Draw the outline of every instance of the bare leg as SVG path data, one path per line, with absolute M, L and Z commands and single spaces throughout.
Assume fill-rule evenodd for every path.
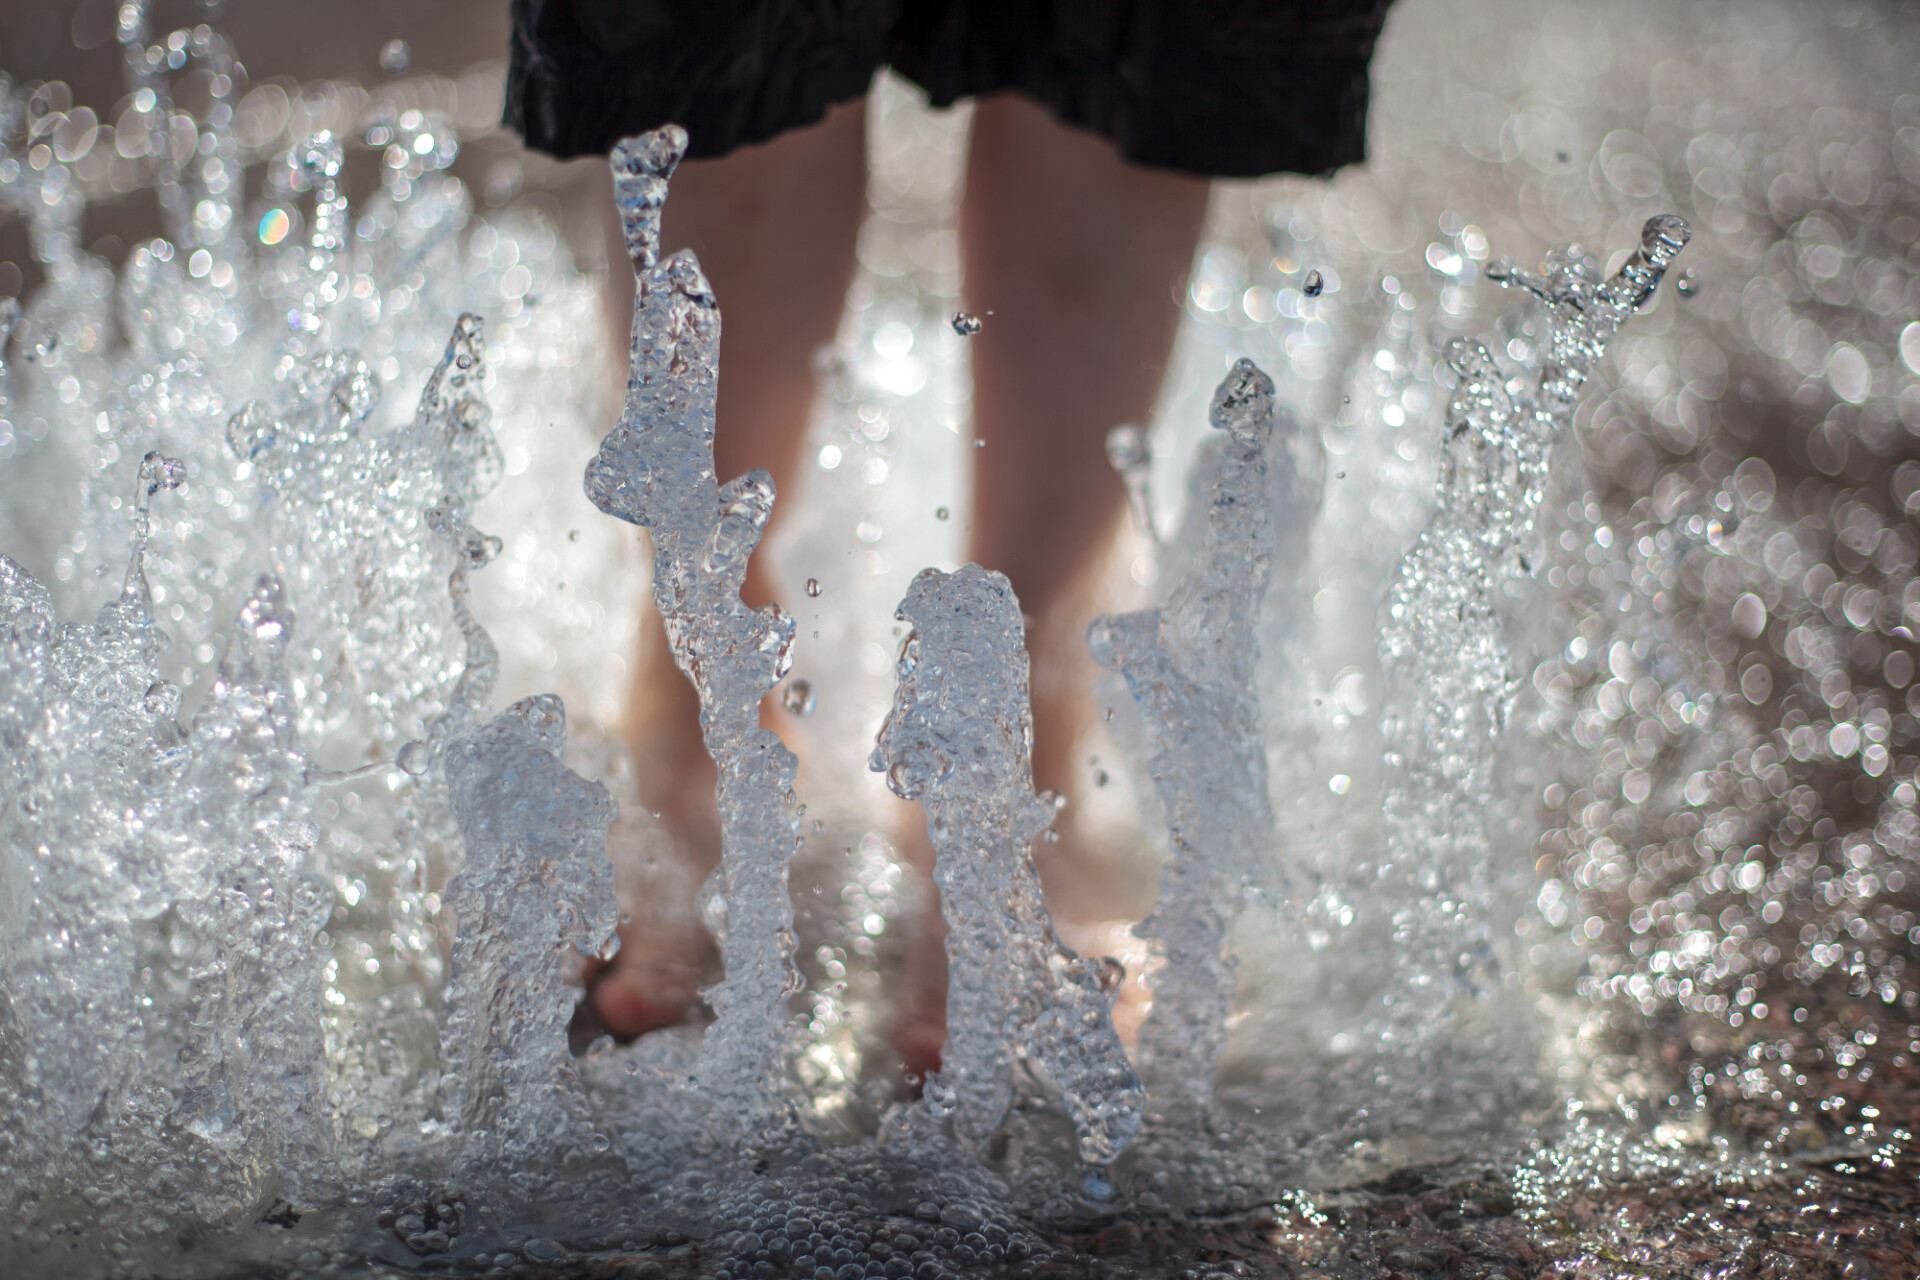
M 1096 607 L 1097 570 L 1126 511 L 1126 491 L 1105 458 L 1105 433 L 1120 422 L 1146 422 L 1154 405 L 1181 315 L 1178 303 L 1204 222 L 1208 180 L 1130 165 L 1106 139 L 1057 123 L 1042 107 L 1008 94 L 982 101 L 976 109 L 960 224 L 968 309 L 987 318 L 971 345 L 977 450 L 971 534 L 973 559 L 1007 575 L 1030 618 L 1036 787 L 1072 793 L 1074 741 L 1091 713 L 1090 685 L 1095 671 L 1083 638 Z M 936 924 L 915 938 L 909 1011 L 895 1038 L 911 1068 L 930 1066 L 944 1033 L 944 957 Z M 1040 848 L 1039 867 L 1055 914 L 1096 919 L 1137 908 L 1106 891 L 1100 861 L 1068 840 Z
M 855 241 L 865 206 L 864 103 L 835 106 L 821 123 L 715 160 L 685 162 L 674 176 L 662 226 L 664 250 L 692 247 L 713 287 L 724 316 L 715 452 L 717 475 L 724 480 L 759 466 L 771 472 L 780 496 L 789 499 L 813 397 L 812 353 L 833 340 L 855 264 Z M 685 865 L 649 878 L 635 890 L 650 899 L 641 911 L 628 904 L 636 926 L 623 929 L 623 948 L 593 989 L 593 1004 L 610 1031 L 628 1037 L 681 1019 L 716 959 L 692 908 L 691 895 L 719 859 L 719 829 L 714 797 L 715 771 L 701 740 L 696 692 L 674 665 L 658 616 L 648 611 L 629 708 L 628 730 L 642 802 L 661 816 Z M 771 599 L 761 557 L 754 557 L 742 596 L 757 607 Z M 632 281 L 624 278 L 624 291 L 608 290 L 622 346 L 631 314 Z M 609 203 L 610 260 L 624 263 L 624 247 Z

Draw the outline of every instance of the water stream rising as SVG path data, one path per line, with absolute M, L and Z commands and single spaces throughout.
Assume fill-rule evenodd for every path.
M 1189 297 L 1288 337 L 1205 329 L 1186 354 L 1212 396 L 1205 420 L 1116 428 L 1109 450 L 1133 507 L 1133 598 L 1088 631 L 1106 712 L 1085 816 L 1034 790 L 1025 624 L 1006 578 L 882 529 L 892 447 L 933 455 L 925 408 L 963 380 L 967 335 L 934 234 L 887 258 L 934 214 L 895 206 L 869 229 L 850 333 L 823 366 L 825 441 L 800 495 L 713 468 L 721 308 L 692 254 L 660 255 L 659 222 L 686 136 L 673 126 L 622 143 L 611 163 L 637 284 L 624 403 L 603 439 L 592 292 L 541 219 L 474 213 L 447 118 L 373 103 L 364 121 L 248 144 L 234 51 L 206 26 L 156 38 L 139 3 L 117 13 L 131 99 L 113 145 L 155 195 L 164 234 L 133 245 L 119 270 L 81 248 L 86 176 L 40 91 L 0 83 L 0 203 L 25 221 L 43 279 L 0 307 L 0 1004 L 0 1271 L 25 1276 L 681 1275 L 720 1278 L 1486 1274 L 1666 1263 L 1609 1203 L 1664 1194 L 1668 1247 L 1699 1214 L 1752 1215 L 1746 1239 L 1772 1241 L 1807 1210 L 1902 1222 L 1913 1159 L 1915 761 L 1912 685 L 1916 537 L 1866 501 L 1789 488 L 1758 455 L 1672 466 L 1614 512 L 1587 476 L 1611 410 L 1581 398 L 1615 357 L 1657 383 L 1631 333 L 1669 321 L 1663 277 L 1694 233 L 1684 217 L 1638 211 L 1614 272 L 1577 246 L 1517 269 L 1464 220 L 1425 250 L 1434 300 L 1275 205 L 1230 269 L 1210 246 Z M 666 838 L 638 805 L 616 727 L 641 566 L 624 523 L 644 530 L 652 593 L 717 765 L 723 853 L 702 901 L 725 963 L 706 1024 L 568 1047 L 582 963 L 616 949 L 616 880 Z M 881 1031 L 904 925 L 901 858 L 856 788 L 865 769 L 925 811 L 951 971 L 942 1069 L 908 1082 Z M 1062 820 L 1148 851 L 1159 894 L 1142 921 L 1077 921 L 1044 899 L 1035 850 Z M 1920 336 L 1912 325 L 1861 375 L 1837 346 L 1807 377 L 1868 414 L 1888 378 L 1920 386 Z M 750 557 L 791 557 L 788 608 L 740 601 Z M 1465 335 L 1478 276 L 1517 303 L 1483 341 Z M 815 521 L 789 548 L 760 546 L 777 499 Z M 1342 409 L 1310 387 L 1335 335 L 1340 322 Z M 379 191 L 349 201 L 349 153 L 380 153 Z M 1845 581 L 1787 509 L 1823 512 Z M 197 115 L 172 101 L 182 75 L 215 82 Z M 1920 466 L 1892 471 L 1904 513 L 1920 509 Z M 761 727 L 770 691 L 807 729 Z M 246 166 L 265 164 L 262 205 L 245 202 Z M 901 555 L 905 598 L 875 603 Z

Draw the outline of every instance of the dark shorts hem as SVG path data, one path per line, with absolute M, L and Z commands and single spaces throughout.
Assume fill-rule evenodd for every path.
M 1108 0 L 1088 5 L 1061 0 L 516 0 L 504 119 L 529 145 L 563 158 L 606 152 L 620 139 L 673 120 L 688 128 L 692 158 L 712 158 L 821 120 L 830 106 L 863 96 L 878 68 L 888 65 L 921 87 L 935 106 L 1004 91 L 1018 92 L 1046 106 L 1062 121 L 1108 138 L 1134 163 L 1212 177 L 1250 177 L 1282 172 L 1321 174 L 1364 159 L 1369 59 L 1385 13 L 1385 0 L 1321 0 Z

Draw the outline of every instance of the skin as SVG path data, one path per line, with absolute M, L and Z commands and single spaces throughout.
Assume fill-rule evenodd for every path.
M 1072 795 L 1074 741 L 1091 716 L 1093 667 L 1082 638 L 1096 608 L 1097 573 L 1127 512 L 1125 489 L 1105 459 L 1105 434 L 1116 424 L 1150 417 L 1179 322 L 1178 297 L 1202 229 L 1210 184 L 1204 179 L 1129 165 L 1106 139 L 1062 125 L 1027 99 L 1005 94 L 980 101 L 975 111 L 960 221 L 967 310 L 990 318 L 971 342 L 977 439 L 970 558 L 1007 575 L 1030 617 L 1036 787 Z M 694 249 L 726 313 L 715 453 L 721 477 L 763 466 L 790 493 L 813 400 L 812 352 L 832 341 L 855 266 L 855 238 L 865 210 L 864 103 L 835 107 L 822 122 L 716 160 L 683 163 L 662 226 L 665 249 Z M 627 726 L 643 799 L 672 832 L 680 861 L 638 877 L 629 890 L 636 909 L 613 964 L 591 976 L 590 1007 L 605 1028 L 624 1038 L 684 1019 L 717 960 L 695 920 L 691 895 L 719 857 L 712 765 L 700 743 L 695 692 L 674 666 L 656 617 L 643 634 Z M 944 1035 L 945 957 L 937 915 L 913 933 L 893 1040 L 911 1071 L 934 1067 Z M 1057 915 L 1090 920 L 1123 911 L 1095 853 L 1073 840 L 1036 851 L 1050 905 Z M 922 823 L 903 823 L 902 850 L 921 875 L 931 868 Z M 609 318 L 624 340 L 633 284 L 616 271 Z M 742 596 L 756 607 L 773 597 L 757 561 Z M 763 716 L 779 732 L 786 718 L 770 698 Z

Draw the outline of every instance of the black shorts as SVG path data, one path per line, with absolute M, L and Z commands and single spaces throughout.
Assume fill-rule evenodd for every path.
M 1322 173 L 1363 158 L 1368 64 L 1389 0 L 515 0 L 505 119 L 530 145 L 561 157 L 604 152 L 623 137 L 672 121 L 688 128 L 691 157 L 714 157 L 821 119 L 829 106 L 864 95 L 876 70 L 886 64 L 919 84 L 937 107 L 967 96 L 1014 89 L 1045 105 L 1061 120 L 1106 136 L 1136 163 L 1207 176 Z

